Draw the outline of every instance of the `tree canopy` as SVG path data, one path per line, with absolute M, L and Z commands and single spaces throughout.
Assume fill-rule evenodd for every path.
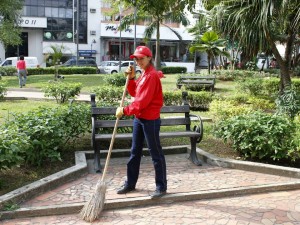
M 21 29 L 19 26 L 20 22 L 21 24 L 20 12 L 22 9 L 23 5 L 23 1 L 21 0 L 1 0 L 0 3 L 0 41 L 5 45 L 3 46 L 12 45 L 16 45 L 21 44 L 21 39 L 20 35 L 21 33 Z
M 126 6 L 136 7 L 137 9 L 138 19 L 152 18 L 150 22 L 145 31 L 145 36 L 146 40 L 150 38 L 156 30 L 156 41 L 155 64 L 159 70 L 161 62 L 160 55 L 160 27 L 165 19 L 170 19 L 176 22 L 184 24 L 182 25 L 187 25 L 188 21 L 184 15 L 184 11 L 186 8 L 190 10 L 195 6 L 196 0 L 143 0 L 121 0 L 117 1 L 114 1 L 113 5 L 119 5 L 123 4 Z M 133 23 L 134 17 L 133 12 L 123 18 L 122 25 L 128 25 Z M 177 36 L 180 40 L 180 35 L 173 29 L 169 27 Z
M 247 52 L 247 54 L 254 56 L 259 52 L 266 52 L 271 51 L 275 57 L 280 68 L 281 76 L 281 89 L 283 90 L 285 86 L 291 86 L 291 80 L 289 71 L 291 63 L 292 50 L 299 34 L 300 18 L 300 2 L 293 0 L 227 0 L 229 1 L 224 1 L 217 5 L 212 9 L 214 31 L 215 29 L 224 36 L 228 36 L 233 40 L 238 41 L 243 50 Z M 278 43 L 283 43 L 285 46 L 284 56 L 281 55 L 277 48 Z

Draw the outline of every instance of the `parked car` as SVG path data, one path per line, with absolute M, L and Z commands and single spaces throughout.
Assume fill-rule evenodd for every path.
M 26 63 L 26 67 L 29 68 L 35 68 L 39 67 L 39 65 L 37 57 L 26 57 L 25 55 L 24 59 Z M 18 61 L 18 57 L 9 57 L 5 59 L 0 65 L 2 67 L 7 66 L 16 67 L 17 61 Z
M 119 62 L 115 61 L 102 61 L 98 67 L 100 73 L 103 74 L 111 74 L 118 73 L 119 69 Z
M 122 61 L 121 66 L 121 72 L 125 72 L 129 65 L 133 65 L 135 63 L 132 61 Z M 142 73 L 142 71 L 140 67 L 136 65 L 136 74 L 138 75 Z
M 78 61 L 78 65 L 76 64 L 77 60 L 75 59 L 69 59 L 69 60 L 62 64 L 61 66 L 64 67 L 70 67 L 74 66 L 85 67 L 96 67 L 97 69 L 97 73 L 99 73 L 99 70 L 97 65 L 95 61 L 96 60 L 90 59 L 79 59 Z

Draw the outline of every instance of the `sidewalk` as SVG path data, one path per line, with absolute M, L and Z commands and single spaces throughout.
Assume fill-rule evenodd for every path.
M 147 225 L 162 224 L 166 225 L 181 224 L 222 224 L 231 225 L 246 224 L 250 225 L 259 224 L 269 225 L 273 224 L 290 225 L 300 225 L 300 170 L 296 169 L 256 163 L 222 159 L 215 157 L 198 148 L 197 152 L 199 157 L 205 162 L 203 166 L 197 167 L 187 159 L 187 154 L 166 155 L 168 180 L 168 194 L 160 199 L 156 200 L 150 199 L 149 194 L 155 189 L 154 182 L 154 174 L 151 160 L 148 156 L 143 157 L 139 179 L 136 191 L 125 195 L 117 195 L 115 190 L 123 184 L 126 177 L 126 168 L 127 158 L 112 158 L 107 173 L 108 188 L 106 192 L 105 208 L 101 213 L 99 219 L 92 224 L 136 224 Z M 55 224 L 59 225 L 76 224 L 90 224 L 80 219 L 78 212 L 93 193 L 101 174 L 95 174 L 92 168 L 91 152 L 77 152 L 76 157 L 76 166 L 65 170 L 3 196 L 0 196 L 0 205 L 10 199 L 27 199 L 21 203 L 16 211 L 0 212 L 0 224 L 7 225 L 36 225 Z M 9 89 L 6 97 L 17 98 L 23 97 L 35 99 L 44 98 L 43 93 L 36 90 L 23 88 L 22 90 Z M 81 94 L 79 100 L 89 101 L 89 94 Z M 105 157 L 101 156 L 103 166 Z M 171 146 L 175 149 L 179 146 Z
M 5 94 L 6 99 L 51 99 L 53 98 L 48 98 L 44 96 L 44 93 L 38 89 L 32 88 L 28 88 L 24 87 L 22 88 L 9 88 L 6 95 Z M 76 100 L 83 101 L 90 101 L 90 95 L 87 93 L 83 93 L 81 94 L 75 98 Z
M 151 158 L 143 157 L 140 176 L 136 191 L 125 195 L 117 195 L 115 190 L 122 185 L 126 175 L 126 166 L 127 158 L 112 158 L 107 173 L 108 188 L 106 194 L 105 210 L 101 212 L 100 218 L 92 224 L 202 224 L 300 224 L 300 185 L 299 170 L 291 168 L 286 168 L 247 162 L 241 162 L 233 160 L 225 160 L 214 157 L 197 148 L 198 152 L 207 163 L 200 167 L 195 166 L 186 158 L 187 154 L 166 155 L 168 179 L 168 194 L 159 200 L 150 200 L 149 193 L 155 189 Z M 78 212 L 94 191 L 97 182 L 101 175 L 93 173 L 90 159 L 86 161 L 90 172 L 76 177 L 74 181 L 69 182 L 43 194 L 37 196 L 21 204 L 20 209 L 15 212 L 14 219 L 6 219 L 2 221 L 2 225 L 23 224 L 89 224 L 79 218 Z M 262 173 L 269 170 L 270 174 Z M 2 217 L 8 217 L 4 212 Z

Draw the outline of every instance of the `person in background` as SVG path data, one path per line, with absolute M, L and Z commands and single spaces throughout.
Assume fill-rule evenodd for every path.
M 18 74 L 20 88 L 23 88 L 21 87 L 25 86 L 28 72 L 27 71 L 26 67 L 26 63 L 24 59 L 24 57 L 22 54 L 17 62 L 16 66 Z
M 136 81 L 134 68 L 130 66 L 124 74 L 129 77 L 128 92 L 134 99 L 132 103 L 125 107 L 118 107 L 116 111 L 116 117 L 120 118 L 124 115 L 135 115 L 133 123 L 133 134 L 131 151 L 129 160 L 127 164 L 127 179 L 124 184 L 117 192 L 117 194 L 125 194 L 134 190 L 138 180 L 143 146 L 145 139 L 148 146 L 152 160 L 155 172 L 155 178 L 156 190 L 151 194 L 151 198 L 159 198 L 166 194 L 167 186 L 166 161 L 161 147 L 159 134 L 161 122 L 160 117 L 160 111 L 163 104 L 163 98 L 162 87 L 160 79 L 163 75 L 162 73 L 155 70 L 152 61 L 152 52 L 147 46 L 138 46 L 133 54 L 129 57 L 135 60 L 138 65 L 143 71 L 143 72 Z

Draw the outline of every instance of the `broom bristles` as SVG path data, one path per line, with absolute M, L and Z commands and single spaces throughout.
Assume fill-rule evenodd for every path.
M 98 218 L 99 218 L 99 216 L 104 207 L 105 197 L 107 186 L 105 182 L 99 181 L 97 184 L 96 189 L 92 196 L 90 197 L 89 201 L 85 204 L 80 213 L 81 218 L 84 220 L 88 222 L 92 222 Z

